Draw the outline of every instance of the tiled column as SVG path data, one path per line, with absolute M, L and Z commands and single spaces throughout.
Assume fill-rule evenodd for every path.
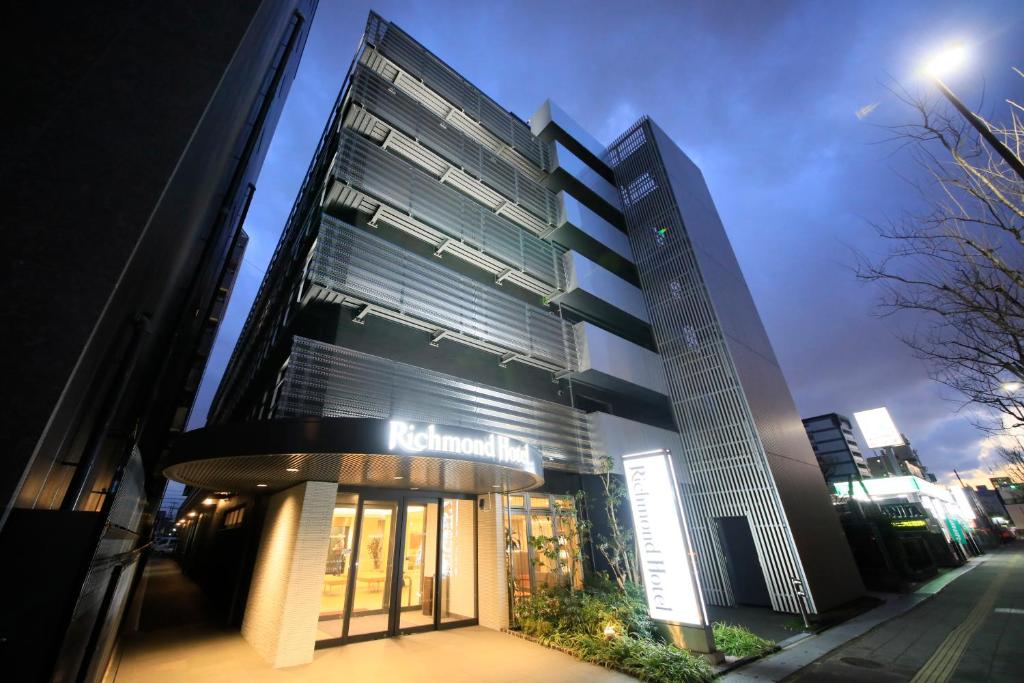
M 332 482 L 304 482 L 273 495 L 268 509 L 250 588 L 242 630 L 243 637 L 274 667 L 292 666 L 312 662 L 324 571 L 327 554 L 332 515 L 337 493 L 337 484 Z
M 478 497 L 478 617 L 480 625 L 497 630 L 509 627 L 508 604 L 508 589 L 506 569 L 506 556 L 504 548 L 504 528 L 502 512 L 502 497 L 498 494 L 489 494 Z M 479 501 L 487 501 L 482 509 Z

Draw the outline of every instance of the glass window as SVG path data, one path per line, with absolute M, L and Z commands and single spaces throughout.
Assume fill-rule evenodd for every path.
M 535 586 L 552 587 L 559 583 L 559 571 L 557 559 L 558 553 L 558 543 L 550 513 L 534 512 L 530 516 L 530 540 L 532 559 L 534 566 Z
M 532 574 L 530 565 L 526 514 L 521 511 L 512 511 L 509 517 L 509 525 L 507 542 L 513 594 L 516 598 L 528 595 L 532 592 L 531 575 Z
M 530 594 L 535 586 L 549 587 L 570 584 L 579 589 L 583 584 L 583 576 L 579 535 L 574 497 L 568 496 L 552 496 L 544 494 L 533 494 L 528 497 L 529 510 L 510 510 L 508 518 L 508 537 L 510 570 L 514 596 L 518 598 Z
M 341 637 L 352 555 L 352 549 L 357 499 L 356 494 L 338 494 L 335 508 L 333 512 L 320 604 L 320 613 L 317 634 L 317 639 L 332 639 Z
M 525 507 L 525 497 L 522 495 L 509 495 L 509 503 L 510 507 L 516 508 L 520 508 Z

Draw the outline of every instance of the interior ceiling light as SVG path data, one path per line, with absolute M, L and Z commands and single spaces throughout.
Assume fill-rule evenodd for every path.
M 262 488 L 262 487 L 266 487 L 269 486 L 265 483 L 259 483 L 255 486 Z
M 286 471 L 289 472 L 297 472 L 300 470 L 297 468 L 286 468 Z

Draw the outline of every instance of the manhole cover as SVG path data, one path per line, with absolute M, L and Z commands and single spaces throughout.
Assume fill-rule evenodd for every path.
M 843 664 L 864 668 L 871 668 L 873 669 L 882 668 L 882 664 L 876 661 L 855 657 L 843 657 L 839 659 Z

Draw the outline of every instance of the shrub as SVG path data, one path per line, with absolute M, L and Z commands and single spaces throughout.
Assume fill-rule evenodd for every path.
M 555 645 L 570 651 L 580 659 L 619 670 L 647 681 L 671 681 L 694 682 L 711 680 L 712 671 L 704 659 L 665 642 L 661 639 L 648 615 L 642 587 L 628 583 L 622 591 L 613 583 L 600 581 L 583 591 L 562 587 L 546 589 L 522 600 L 516 607 L 516 618 L 523 632 L 546 644 Z M 605 638 L 604 631 L 609 625 L 614 631 L 614 636 Z
M 777 646 L 773 641 L 761 638 L 743 627 L 716 621 L 713 625 L 714 638 L 717 648 L 726 654 L 737 657 L 758 656 L 765 654 L 773 650 Z

